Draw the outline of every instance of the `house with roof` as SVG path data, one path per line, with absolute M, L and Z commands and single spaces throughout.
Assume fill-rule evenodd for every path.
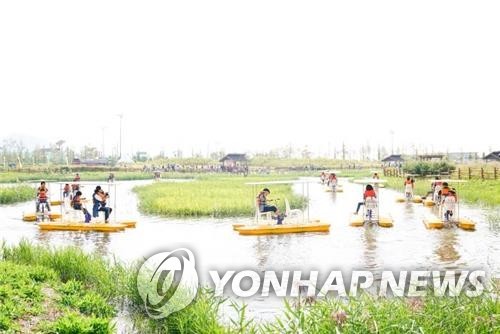
M 404 159 L 401 154 L 392 154 L 381 160 L 384 163 L 400 163 L 404 162 Z
M 500 151 L 494 151 L 489 154 L 483 157 L 483 160 L 488 161 L 496 161 L 496 162 L 500 161 Z
M 248 171 L 248 159 L 246 155 L 247 154 L 232 153 L 228 154 L 218 161 L 221 163 L 221 168 L 223 171 L 234 172 L 239 172 Z

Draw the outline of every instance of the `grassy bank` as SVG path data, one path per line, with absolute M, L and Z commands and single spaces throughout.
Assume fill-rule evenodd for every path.
M 471 180 L 464 183 L 456 184 L 451 183 L 451 186 L 458 189 L 460 198 L 469 203 L 474 204 L 492 206 L 496 206 L 500 205 L 500 180 Z M 431 180 L 425 179 L 417 179 L 415 183 L 415 193 L 421 196 L 425 196 L 430 189 Z M 387 177 L 387 186 L 396 190 L 403 191 L 403 178 L 391 177 Z
M 191 182 L 173 183 L 159 183 L 133 188 L 139 198 L 139 209 L 145 213 L 165 216 L 186 217 L 200 217 L 204 216 L 223 217 L 249 215 L 253 214 L 255 198 L 257 194 L 252 192 L 254 187 L 244 184 L 248 182 L 269 181 L 284 179 L 290 179 L 290 175 L 271 175 L 256 177 L 226 176 L 202 176 Z M 279 199 L 277 203 L 281 210 L 284 210 L 284 198 L 288 199 L 292 207 L 303 207 L 303 199 L 293 193 L 291 184 L 271 185 L 267 186 L 271 191 L 270 198 Z M 260 185 L 255 189 L 258 191 L 266 186 Z
M 295 299 L 286 304 L 283 313 L 270 323 L 258 324 L 246 318 L 246 308 L 235 306 L 236 316 L 229 322 L 221 322 L 219 316 L 223 300 L 215 297 L 211 291 L 204 289 L 200 290 L 196 299 L 190 306 L 164 319 L 154 320 L 146 315 L 143 302 L 137 291 L 135 277 L 137 265 L 128 268 L 103 260 L 100 256 L 84 254 L 80 249 L 68 248 L 53 250 L 21 242 L 18 246 L 10 247 L 4 245 L 0 246 L 0 332 L 74 333 L 114 333 L 122 330 L 113 318 L 121 310 L 126 310 L 135 329 L 141 333 L 325 333 L 494 333 L 499 331 L 499 303 L 486 294 L 478 298 L 458 297 L 454 298 L 390 299 L 373 298 L 367 295 L 346 301 L 337 299 L 301 300 Z
M 4 332 L 81 333 L 112 333 L 114 328 L 111 320 L 116 312 L 113 304 L 119 290 L 116 290 L 114 276 L 123 276 L 121 266 L 112 266 L 97 256 L 83 254 L 80 250 L 72 248 L 56 251 L 49 250 L 45 248 L 33 246 L 25 242 L 21 242 L 18 246 L 14 247 L 1 246 L 0 252 L 0 332 Z
M 47 181 L 55 181 L 62 182 L 66 181 L 70 182 L 74 179 L 75 173 L 54 173 L 38 172 L 34 173 L 16 172 L 4 172 L 0 174 L 0 183 L 9 183 L 24 182 L 44 180 Z M 142 172 L 125 172 L 121 171 L 119 172 L 113 172 L 116 181 L 138 180 L 153 179 L 153 174 L 149 172 L 144 173 Z M 107 181 L 110 172 L 79 172 L 82 181 Z M 167 173 L 162 173 L 161 178 L 190 178 L 194 177 L 194 174 L 188 173 L 182 173 L 171 172 Z
M 0 186 L 0 204 L 9 204 L 31 200 L 35 198 L 35 189 L 27 185 L 19 185 L 15 186 L 9 187 L 4 187 Z
M 46 180 L 44 181 L 62 182 L 66 181 L 70 182 L 74 179 L 75 173 L 41 172 L 0 172 L 0 183 L 14 183 L 35 181 Z M 217 176 L 233 176 L 230 174 L 224 174 L 208 172 L 161 172 L 161 179 L 167 179 L 194 178 L 214 175 Z M 113 172 L 116 181 L 139 180 L 153 179 L 153 173 L 149 172 L 125 171 L 117 171 Z M 84 172 L 79 172 L 82 181 L 107 181 L 110 171 L 86 171 Z M 270 174 L 273 175 L 302 176 L 319 176 L 319 171 L 304 171 L 298 172 L 281 170 Z M 352 177 L 365 176 L 370 175 L 369 169 L 345 169 L 341 171 L 340 176 Z M 259 175 L 254 173 L 253 175 Z

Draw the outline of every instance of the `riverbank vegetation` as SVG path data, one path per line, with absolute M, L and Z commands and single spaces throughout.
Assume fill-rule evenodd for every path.
M 451 182 L 449 186 L 457 188 L 459 197 L 464 201 L 471 204 L 490 206 L 496 206 L 500 205 L 500 180 L 468 180 L 465 182 L 455 183 Z M 425 196 L 431 189 L 432 179 L 424 179 L 416 178 L 414 192 L 416 195 Z M 398 177 L 384 177 L 387 181 L 387 187 L 403 192 L 403 186 L 404 178 Z
M 149 318 L 144 309 L 144 304 L 136 289 L 136 274 L 139 263 L 127 267 L 109 261 L 96 254 L 86 254 L 76 248 L 49 249 L 22 241 L 18 246 L 0 246 L 0 332 L 73 333 L 120 333 L 126 328 L 133 328 L 136 332 L 145 333 L 169 332 L 176 333 L 301 333 L 460 333 L 497 333 L 499 329 L 499 305 L 493 294 L 485 293 L 482 297 L 470 298 L 463 296 L 451 298 L 430 297 L 409 299 L 397 298 L 390 299 L 373 297 L 369 295 L 347 299 L 319 299 L 307 298 L 288 300 L 281 314 L 271 321 L 263 323 L 254 322 L 248 317 L 246 307 L 233 304 L 235 311 L 231 319 L 221 320 L 224 300 L 214 296 L 212 291 L 201 287 L 194 302 L 186 308 L 164 319 L 156 320 Z M 493 286 L 493 292 L 498 293 L 498 289 Z
M 14 186 L 0 186 L 0 204 L 11 204 L 19 202 L 27 201 L 35 198 L 35 189 L 28 185 L 16 185 Z
M 72 182 L 75 176 L 75 173 L 45 172 L 2 172 L 0 175 L 0 183 L 38 182 L 42 180 L 49 182 L 51 181 L 56 182 Z M 148 172 L 132 171 L 128 172 L 124 171 L 116 172 L 105 172 L 99 171 L 97 172 L 80 172 L 81 181 L 96 181 L 107 182 L 109 174 L 114 173 L 115 181 L 142 180 L 153 179 L 153 172 Z M 191 173 L 180 173 L 171 172 L 167 173 L 162 173 L 161 178 L 171 178 L 175 179 L 180 178 L 191 178 L 195 175 Z

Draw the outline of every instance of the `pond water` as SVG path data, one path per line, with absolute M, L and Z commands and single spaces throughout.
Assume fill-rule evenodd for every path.
M 191 249 L 196 257 L 198 271 L 202 282 L 207 282 L 209 270 L 245 269 L 258 271 L 273 270 L 316 270 L 327 273 L 333 270 L 341 270 L 347 273 L 355 269 L 369 271 L 416 269 L 450 270 L 459 269 L 483 269 L 496 278 L 500 272 L 500 224 L 494 211 L 464 205 L 460 207 L 460 214 L 476 221 L 476 231 L 471 232 L 458 229 L 426 230 L 422 222 L 423 217 L 432 213 L 434 209 L 425 207 L 421 204 L 394 202 L 398 192 L 387 189 L 380 189 L 380 215 L 390 215 L 394 221 L 394 228 L 365 227 L 357 228 L 349 226 L 349 219 L 362 195 L 362 186 L 341 179 L 344 189 L 343 193 L 328 193 L 315 179 L 310 180 L 310 218 L 320 218 L 332 224 L 330 233 L 317 233 L 264 236 L 240 236 L 232 228 L 233 223 L 251 221 L 245 218 L 223 219 L 173 219 L 141 215 L 137 209 L 137 200 L 132 190 L 134 186 L 147 184 L 153 181 L 129 181 L 117 183 L 116 205 L 118 218 L 137 218 L 137 228 L 118 233 L 40 231 L 36 225 L 21 221 L 22 212 L 33 211 L 34 202 L 0 206 L 0 240 L 15 244 L 24 238 L 40 244 L 55 246 L 68 245 L 78 246 L 87 251 L 96 251 L 106 256 L 112 255 L 125 262 L 135 261 L 161 251 L 184 247 Z M 259 319 L 269 319 L 283 308 L 283 301 L 276 298 L 255 298 L 247 300 L 249 313 Z M 91 188 L 84 190 L 84 195 L 90 198 Z M 300 192 L 302 187 L 298 185 L 296 191 Z

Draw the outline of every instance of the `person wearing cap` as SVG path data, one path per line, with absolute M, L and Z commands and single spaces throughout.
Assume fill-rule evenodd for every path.
M 283 220 L 283 216 L 279 214 L 279 210 L 276 206 L 272 205 L 268 205 L 268 201 L 267 197 L 270 193 L 270 191 L 268 188 L 264 188 L 256 197 L 257 201 L 257 206 L 259 210 L 260 213 L 270 212 L 274 213 L 278 222 L 278 224 L 281 224 Z

